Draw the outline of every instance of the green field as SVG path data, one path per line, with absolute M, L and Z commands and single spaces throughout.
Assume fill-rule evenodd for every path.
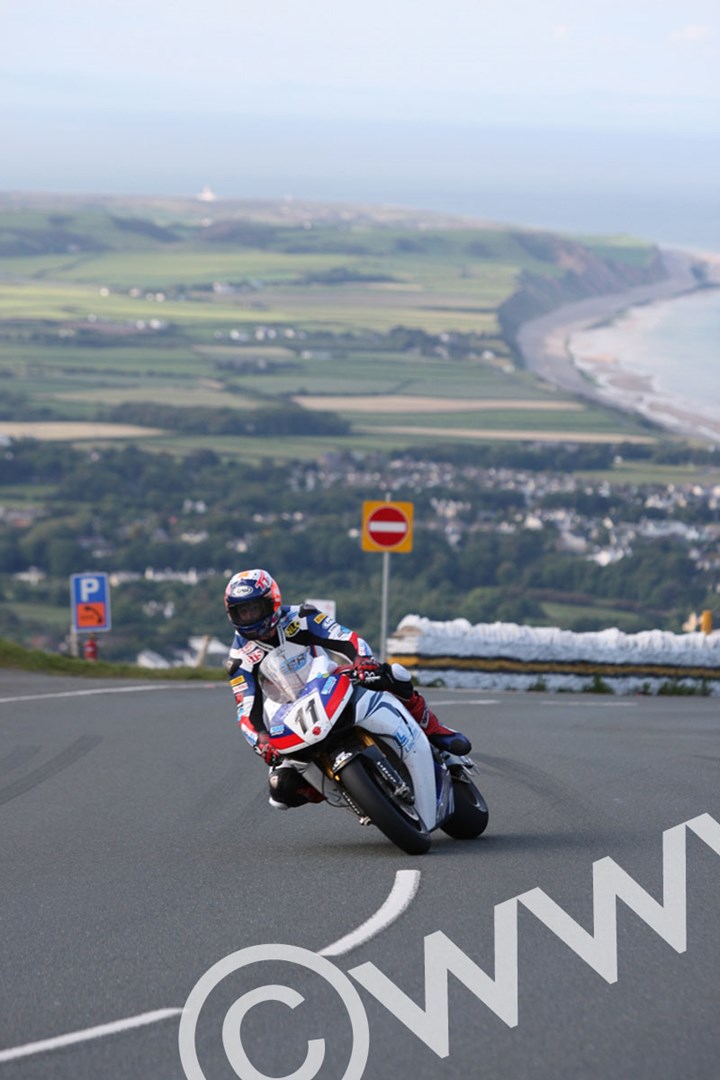
M 339 395 L 347 400 L 340 410 L 354 428 L 342 445 L 396 448 L 418 442 L 417 425 L 428 433 L 478 431 L 491 440 L 494 432 L 557 432 L 559 437 L 596 433 L 643 437 L 649 433 L 641 423 L 595 406 L 561 414 L 513 408 L 512 403 L 570 400 L 516 367 L 514 353 L 501 334 L 497 308 L 515 292 L 523 272 L 554 283 L 565 273 L 556 238 L 520 230 L 459 226 L 414 215 L 344 211 L 266 204 L 201 204 L 184 200 L 16 199 L 0 196 L 0 386 L 8 403 L 1 419 L 91 419 L 122 403 L 159 402 L 180 408 L 257 409 L 307 395 Z M 241 443 L 250 457 L 293 452 L 302 457 L 324 451 L 329 440 L 309 433 L 284 443 L 216 435 L 211 445 L 235 456 Z M 617 265 L 647 266 L 653 249 L 625 238 L 586 239 L 593 254 Z M 397 411 L 375 415 L 353 409 L 353 396 L 369 394 L 399 399 Z M 474 402 L 503 399 L 509 406 L 499 410 L 442 411 L 442 398 Z M 181 451 L 196 440 L 171 433 L 152 442 Z M 438 410 L 414 416 L 413 397 L 437 397 Z
M 720 467 L 716 468 L 705 466 L 664 464 L 642 461 L 625 461 L 615 464 L 611 471 L 588 471 L 577 474 L 592 481 L 603 481 L 629 485 L 640 484 L 656 485 L 663 488 L 672 484 L 680 485 L 701 483 L 707 485 L 720 485 Z
M 2 612 L 23 622 L 33 624 L 45 631 L 64 631 L 69 629 L 70 619 L 68 610 L 60 607 L 55 607 L 43 602 L 22 601 L 15 603 L 2 602 Z
M 541 604 L 546 616 L 543 624 L 563 628 L 575 627 L 584 620 L 591 621 L 602 627 L 616 627 L 628 633 L 637 632 L 641 629 L 652 629 L 654 624 L 651 616 L 645 618 L 641 615 L 601 604 L 593 605 L 584 605 L 546 601 Z M 544 620 L 537 620 L 537 625 L 542 625 Z

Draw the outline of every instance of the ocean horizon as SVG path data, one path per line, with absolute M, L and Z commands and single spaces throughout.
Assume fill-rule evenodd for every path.
M 388 204 L 461 215 L 492 222 L 582 234 L 628 234 L 659 244 L 720 251 L 720 144 L 699 130 L 595 130 L 554 126 L 512 125 L 343 118 L 232 114 L 222 108 L 210 113 L 116 109 L 110 116 L 87 101 L 80 114 L 25 108 L 2 118 L 4 155 L 2 189 L 190 197 L 207 185 L 221 198 L 294 198 L 330 202 Z

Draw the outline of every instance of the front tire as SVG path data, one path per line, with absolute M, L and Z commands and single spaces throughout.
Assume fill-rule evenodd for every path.
M 430 835 L 414 810 L 395 800 L 383 785 L 382 778 L 372 770 L 372 762 L 367 762 L 361 754 L 342 769 L 341 780 L 352 799 L 382 833 L 397 846 L 408 854 L 417 855 L 427 853 L 431 844 Z
M 453 788 L 455 803 L 455 809 L 453 814 L 441 828 L 445 833 L 454 838 L 461 839 L 472 839 L 481 835 L 486 829 L 489 818 L 489 813 L 487 805 L 483 797 L 475 785 L 469 780 L 453 779 Z

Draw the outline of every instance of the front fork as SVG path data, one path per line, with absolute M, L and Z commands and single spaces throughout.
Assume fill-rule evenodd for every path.
M 412 789 L 389 761 L 371 735 L 363 729 L 356 728 L 354 733 L 358 741 L 356 745 L 345 745 L 333 754 L 324 754 L 321 760 L 326 775 L 336 783 L 342 785 L 342 771 L 352 761 L 361 756 L 369 760 L 388 785 L 392 795 L 410 805 L 415 801 Z
M 394 796 L 409 804 L 414 802 L 413 792 L 388 759 L 372 735 L 360 727 L 355 727 L 350 735 L 331 752 L 324 751 L 315 758 L 315 764 L 341 793 L 344 801 L 362 821 L 366 820 L 363 813 L 355 806 L 345 790 L 342 781 L 342 770 L 359 755 L 369 758 L 386 781 Z M 436 797 L 436 822 L 434 828 L 442 826 L 454 813 L 455 803 L 453 786 L 455 782 L 470 783 L 470 774 L 478 768 L 470 757 L 453 755 L 430 745 L 434 762 Z

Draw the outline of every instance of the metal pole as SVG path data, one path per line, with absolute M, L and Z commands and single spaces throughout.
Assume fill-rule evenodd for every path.
M 380 643 L 380 659 L 383 663 L 386 658 L 387 623 L 388 617 L 388 600 L 390 568 L 390 552 L 383 552 L 383 564 L 382 587 Z
M 388 617 L 388 607 L 390 564 L 390 552 L 384 551 L 383 555 L 382 591 L 381 608 L 380 649 L 380 658 L 383 663 L 386 657 L 387 623 Z M 385 502 L 391 502 L 391 495 L 390 491 L 385 491 Z

